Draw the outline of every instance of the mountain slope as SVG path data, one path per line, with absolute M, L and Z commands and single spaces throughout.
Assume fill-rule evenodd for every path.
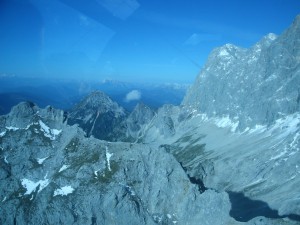
M 243 49 L 228 44 L 212 52 L 205 67 L 201 72 L 195 83 L 189 91 L 180 107 L 164 107 L 159 110 L 144 133 L 143 142 L 161 144 L 161 147 L 174 155 L 192 179 L 200 183 L 205 188 L 228 192 L 233 205 L 237 202 L 240 203 L 231 210 L 231 215 L 235 215 L 235 219 L 242 222 L 250 222 L 251 218 L 262 216 L 275 219 L 271 224 L 283 224 L 280 218 L 285 217 L 288 224 L 299 223 L 300 219 L 300 196 L 297 188 L 300 184 L 300 113 L 299 102 L 300 68 L 299 63 L 300 15 L 289 28 L 279 38 L 272 34 L 268 35 L 250 49 Z M 249 199 L 254 202 L 248 209 L 245 205 Z M 260 207 L 265 208 L 270 207 L 269 213 L 263 210 L 257 211 Z M 258 202 L 264 203 L 265 206 L 259 206 Z
M 171 154 L 152 146 L 128 143 L 102 141 L 92 137 L 86 138 L 82 130 L 76 126 L 70 126 L 65 123 L 63 111 L 50 108 L 41 109 L 31 103 L 22 103 L 13 108 L 10 114 L 0 117 L 0 162 L 0 200 L 0 224 L 131 224 L 200 224 L 208 225 L 213 224 L 236 224 L 234 220 L 229 216 L 230 204 L 228 196 L 225 192 L 216 193 L 213 189 L 202 194 L 197 190 L 197 186 L 191 183 L 180 165 Z
M 235 122 L 239 122 L 239 128 L 253 127 L 257 124 L 270 124 L 283 115 L 288 115 L 299 111 L 300 107 L 300 17 L 298 15 L 293 23 L 283 34 L 278 37 L 274 34 L 270 34 L 264 37 L 250 49 L 245 49 L 229 44 L 216 49 L 211 53 L 205 66 L 184 99 L 183 105 L 189 106 L 210 117 L 228 117 Z

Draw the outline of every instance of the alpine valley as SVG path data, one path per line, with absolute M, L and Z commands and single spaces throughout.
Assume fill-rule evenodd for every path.
M 300 14 L 288 29 L 279 36 L 268 34 L 252 47 L 245 49 L 230 44 L 214 49 L 192 87 L 188 91 L 180 106 L 164 105 L 156 111 L 140 102 L 130 114 L 101 91 L 93 92 L 67 112 L 48 106 L 42 109 L 32 102 L 23 102 L 13 107 L 9 114 L 0 116 L 0 224 L 41 224 L 72 224 L 76 225 L 117 224 L 152 224 L 229 225 L 300 224 Z

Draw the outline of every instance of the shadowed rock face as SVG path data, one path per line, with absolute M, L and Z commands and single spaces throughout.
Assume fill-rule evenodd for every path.
M 277 210 L 271 209 L 268 205 L 268 204 L 262 201 L 255 200 L 251 200 L 251 199 L 246 197 L 243 193 L 238 193 L 229 191 L 228 193 L 231 204 L 231 206 L 230 215 L 238 221 L 245 222 L 247 222 L 254 218 L 261 216 L 263 216 L 267 218 L 289 218 L 292 220 L 296 221 L 300 221 L 300 216 L 295 214 L 285 215 L 280 216 Z
M 97 92 L 93 92 L 76 105 L 68 114 L 68 124 L 71 125 L 78 124 L 86 133 L 88 137 L 92 135 L 99 139 L 111 141 L 122 140 L 126 129 L 125 118 L 126 120 L 126 114 L 125 110 L 116 103 L 111 100 L 107 95 L 99 91 L 95 91 Z
M 142 136 L 144 131 L 147 127 L 155 115 L 155 114 L 154 110 L 153 110 L 147 106 L 141 103 L 138 103 L 132 112 L 131 112 L 126 121 L 127 127 L 127 136 L 131 137 L 135 140 L 136 140 L 141 136 Z

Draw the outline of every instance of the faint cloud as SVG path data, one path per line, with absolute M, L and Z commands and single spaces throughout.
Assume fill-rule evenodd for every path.
M 99 3 L 110 12 L 114 16 L 124 20 L 128 18 L 135 10 L 139 8 L 140 5 L 139 5 L 138 1 L 134 0 L 97 0 L 98 4 Z
M 91 25 L 90 24 L 90 21 L 89 20 L 86 16 L 82 15 L 79 16 L 80 24 L 80 25 L 87 26 Z
M 133 90 L 128 93 L 127 94 L 125 98 L 125 102 L 137 101 L 141 99 L 141 92 L 137 90 Z
M 217 41 L 221 40 L 221 36 L 220 35 L 212 34 L 199 34 L 195 33 L 191 35 L 184 43 L 184 45 L 190 45 L 195 46 L 203 42 L 210 41 Z
M 85 82 L 81 81 L 78 89 L 78 93 L 81 95 L 90 93 L 92 90 L 91 85 Z
M 12 78 L 17 76 L 13 73 L 0 73 L 0 78 Z

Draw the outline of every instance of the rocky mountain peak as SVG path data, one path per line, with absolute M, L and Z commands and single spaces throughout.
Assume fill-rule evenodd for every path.
M 261 49 L 269 47 L 271 43 L 276 40 L 278 36 L 277 35 L 273 33 L 270 33 L 266 35 L 257 42 L 252 48 L 254 48 L 256 50 L 261 50 Z
M 296 16 L 291 26 L 291 27 L 299 30 L 300 24 L 300 14 Z
M 298 16 L 292 25 L 278 37 L 271 33 L 264 37 L 250 49 L 243 49 L 230 44 L 214 49 L 210 55 L 204 68 L 199 75 L 194 84 L 190 89 L 184 99 L 183 105 L 189 106 L 211 117 L 228 117 L 232 119 L 238 119 L 240 129 L 254 126 L 257 124 L 271 124 L 282 115 L 287 115 L 298 111 L 300 107 L 298 98 L 299 94 L 300 72 L 299 68 L 300 60 L 300 25 Z
M 92 113 L 94 114 L 101 113 L 111 112 L 117 117 L 125 115 L 125 110 L 121 107 L 115 102 L 107 95 L 104 93 L 100 91 L 94 91 L 86 97 L 76 105 L 74 107 L 70 112 L 72 116 L 80 115 L 78 114 L 88 115 Z
M 3 123 L 3 127 L 11 127 L 14 129 L 24 129 L 32 124 L 37 123 L 42 119 L 44 122 L 48 123 L 51 127 L 60 128 L 63 126 L 64 120 L 64 111 L 59 109 L 56 109 L 51 106 L 48 106 L 44 108 L 40 108 L 34 103 L 30 102 L 26 101 L 28 102 L 22 102 L 12 108 L 10 113 L 4 118 L 6 119 L 0 122 L 2 125 Z
M 18 117 L 24 117 L 32 115 L 36 113 L 38 109 L 38 108 L 36 104 L 28 101 L 24 102 L 22 102 L 17 105 L 13 107 L 10 113 L 11 116 Z
M 95 91 L 90 94 L 86 97 L 80 102 L 71 109 L 68 113 L 68 125 L 78 124 L 85 131 L 87 136 L 91 136 L 92 135 L 100 139 L 109 140 L 115 140 L 117 137 L 119 132 L 123 129 L 122 122 L 125 120 L 126 114 L 125 110 L 121 107 L 108 96 L 100 91 Z
M 282 34 L 280 38 L 278 38 L 279 44 L 280 44 L 286 48 L 290 53 L 292 57 L 296 57 L 295 58 L 299 64 L 300 52 L 300 15 L 298 15 L 295 19 L 290 27 Z
M 140 133 L 150 122 L 155 115 L 155 112 L 151 108 L 144 104 L 140 102 L 141 103 L 138 103 L 132 112 L 131 112 L 126 121 L 127 127 L 127 136 L 132 137 L 135 139 L 136 139 L 139 137 Z
M 223 51 L 224 55 L 227 55 L 228 53 L 231 54 L 240 49 L 241 48 L 237 46 L 229 43 L 225 44 L 224 46 L 220 47 L 220 50 Z M 225 53 L 226 51 L 227 53 L 227 54 Z
M 213 50 L 214 51 L 210 54 L 209 58 L 217 58 L 223 60 L 221 59 L 229 60 L 233 58 L 234 58 L 238 57 L 241 52 L 243 52 L 244 49 L 240 47 L 236 46 L 232 44 L 224 44 L 226 45 L 217 48 Z
M 84 98 L 78 105 L 78 106 L 83 107 L 95 108 L 110 109 L 111 107 L 112 106 L 116 104 L 111 100 L 109 96 L 108 96 L 104 93 L 100 91 L 94 91 Z

